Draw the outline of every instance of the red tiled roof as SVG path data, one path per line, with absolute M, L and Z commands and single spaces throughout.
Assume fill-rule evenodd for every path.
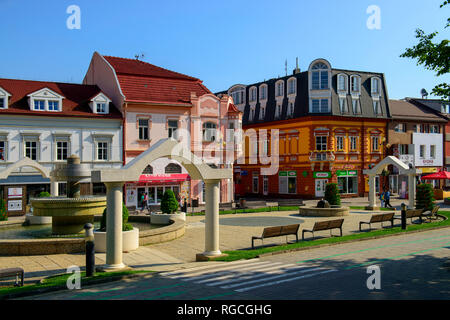
M 107 118 L 122 119 L 121 114 L 111 102 L 108 114 L 99 114 L 93 113 L 89 105 L 91 99 L 101 92 L 100 88 L 95 85 L 86 85 L 66 83 L 49 82 L 13 79 L 0 79 L 0 87 L 7 91 L 11 95 L 8 100 L 8 109 L 0 109 L 0 114 L 20 114 L 44 116 L 68 116 L 98 118 Z M 62 107 L 62 112 L 37 111 L 31 110 L 28 103 L 28 95 L 44 88 L 47 88 L 63 96 Z
M 183 104 L 190 103 L 190 96 L 193 91 L 198 97 L 211 92 L 202 84 L 202 80 L 162 68 L 140 60 L 121 58 L 108 56 L 104 56 L 114 69 L 117 75 L 120 86 L 125 96 L 127 101 L 139 101 L 146 102 Z
M 239 111 L 235 105 L 230 103 L 229 105 L 228 112 L 229 113 L 241 113 L 241 111 Z

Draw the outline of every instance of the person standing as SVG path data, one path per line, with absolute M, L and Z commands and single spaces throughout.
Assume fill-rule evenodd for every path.
M 147 191 L 144 195 L 143 206 L 142 212 L 145 209 L 149 210 L 148 203 L 148 196 Z
M 381 207 L 384 207 L 384 195 L 385 195 L 384 191 L 381 191 L 379 197 L 381 203 Z
M 385 206 L 385 208 L 393 208 L 391 204 L 390 203 L 390 198 L 391 192 L 390 194 L 390 189 L 389 189 L 385 192 L 384 196 Z

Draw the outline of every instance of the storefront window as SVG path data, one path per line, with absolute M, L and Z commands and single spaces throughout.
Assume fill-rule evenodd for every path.
M 164 188 L 162 187 L 157 187 L 157 201 L 159 204 L 162 200 L 162 199 L 164 192 Z
M 358 192 L 358 182 L 357 171 L 353 170 L 350 170 L 346 171 L 337 171 L 338 181 L 338 187 L 341 194 L 357 194 Z

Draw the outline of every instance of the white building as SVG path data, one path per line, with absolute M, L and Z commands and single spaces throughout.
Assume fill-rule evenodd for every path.
M 86 85 L 7 79 L 0 79 L 0 170 L 26 157 L 38 162 L 43 166 L 51 170 L 58 163 L 64 163 L 68 156 L 73 154 L 79 156 L 83 164 L 88 164 L 93 169 L 99 169 L 105 167 L 122 167 L 122 118 L 121 114 L 106 95 L 96 85 Z M 42 177 L 38 171 L 28 167 L 22 167 L 7 178 L 0 181 L 0 190 L 8 201 L 8 194 L 15 193 L 14 197 L 23 199 L 23 206 L 11 208 L 10 215 L 21 214 L 25 213 L 25 205 L 31 197 L 35 196 L 42 191 L 50 191 L 54 194 L 65 194 L 65 183 L 53 184 L 54 190 L 50 190 L 50 181 Z M 93 185 L 89 180 L 82 181 L 81 190 L 82 194 L 99 194 L 104 193 L 104 185 Z

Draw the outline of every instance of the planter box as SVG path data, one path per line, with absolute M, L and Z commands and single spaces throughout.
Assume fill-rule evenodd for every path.
M 184 221 L 186 220 L 186 214 L 183 212 L 179 213 L 173 214 L 151 213 L 151 224 L 162 225 L 168 225 L 170 224 L 170 220 L 176 219 L 180 219 Z
M 126 231 L 122 232 L 122 240 L 123 252 L 127 252 L 136 250 L 139 246 L 139 228 L 135 228 L 130 231 Z M 95 251 L 97 253 L 106 253 L 106 232 L 94 231 Z

